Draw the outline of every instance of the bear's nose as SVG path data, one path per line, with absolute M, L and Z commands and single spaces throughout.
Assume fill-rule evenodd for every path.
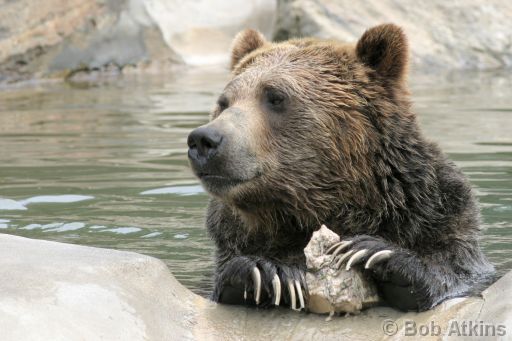
M 189 157 L 196 159 L 198 156 L 206 158 L 212 156 L 219 146 L 222 141 L 223 137 L 217 130 L 211 127 L 199 127 L 194 130 L 189 134 L 188 138 L 187 143 L 189 147 Z

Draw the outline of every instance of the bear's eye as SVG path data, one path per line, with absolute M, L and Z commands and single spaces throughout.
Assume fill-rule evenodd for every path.
M 284 103 L 286 98 L 284 94 L 281 92 L 275 89 L 270 88 L 265 90 L 265 96 L 266 102 L 270 105 L 273 110 L 279 111 L 284 109 Z
M 229 106 L 229 102 L 226 96 L 223 95 L 218 99 L 217 104 L 219 108 L 219 112 L 221 112 L 228 108 Z

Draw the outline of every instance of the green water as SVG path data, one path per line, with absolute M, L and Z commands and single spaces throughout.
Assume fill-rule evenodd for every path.
M 0 232 L 36 238 L 140 252 L 162 259 L 181 282 L 196 292 L 204 294 L 211 289 L 212 245 L 203 226 L 207 197 L 187 166 L 186 151 L 186 136 L 192 128 L 207 122 L 208 112 L 228 77 L 223 70 L 178 71 L 175 75 L 128 78 L 93 84 L 42 84 L 0 90 Z M 482 205 L 484 233 L 482 243 L 486 253 L 501 274 L 512 267 L 512 76 L 502 72 L 491 74 L 464 73 L 439 76 L 416 76 L 411 78 L 414 107 L 427 136 L 438 142 L 472 180 Z

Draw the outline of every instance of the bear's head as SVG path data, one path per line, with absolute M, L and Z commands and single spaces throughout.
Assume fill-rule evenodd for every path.
M 219 200 L 245 213 L 272 212 L 273 217 L 294 214 L 300 224 L 316 224 L 331 216 L 335 205 L 371 205 L 377 200 L 378 184 L 375 179 L 375 172 L 385 172 L 387 165 L 379 163 L 379 155 L 386 144 L 392 144 L 409 130 L 416 130 L 414 115 L 410 114 L 405 83 L 408 50 L 406 38 L 401 29 L 391 23 L 372 28 L 365 32 L 355 46 L 332 41 L 300 39 L 276 43 L 267 42 L 261 34 L 253 30 L 241 31 L 234 40 L 231 58 L 232 78 L 219 97 L 209 123 L 194 130 L 188 137 L 188 156 L 193 170 L 207 191 Z

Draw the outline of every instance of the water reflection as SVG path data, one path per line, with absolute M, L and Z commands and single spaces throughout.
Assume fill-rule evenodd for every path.
M 178 279 L 198 293 L 206 293 L 210 287 L 212 247 L 203 226 L 207 197 L 189 170 L 186 158 L 186 137 L 190 129 L 208 121 L 208 112 L 227 79 L 226 72 L 215 70 L 191 70 L 164 77 L 129 78 L 102 84 L 82 85 L 57 84 L 4 90 L 0 95 L 0 228 L 4 233 L 141 252 L 165 260 Z M 441 76 L 417 76 L 412 79 L 415 108 L 426 135 L 438 142 L 470 177 L 481 200 L 485 234 L 481 244 L 501 273 L 512 268 L 512 262 L 508 256 L 512 248 L 512 102 L 510 95 L 512 78 L 502 74 L 464 74 Z
M 25 210 L 27 209 L 26 205 L 34 203 L 72 203 L 91 199 L 95 198 L 91 196 L 77 195 L 45 195 L 43 196 L 37 196 L 22 200 L 15 201 L 15 200 L 3 198 L 0 198 L 0 210 Z

